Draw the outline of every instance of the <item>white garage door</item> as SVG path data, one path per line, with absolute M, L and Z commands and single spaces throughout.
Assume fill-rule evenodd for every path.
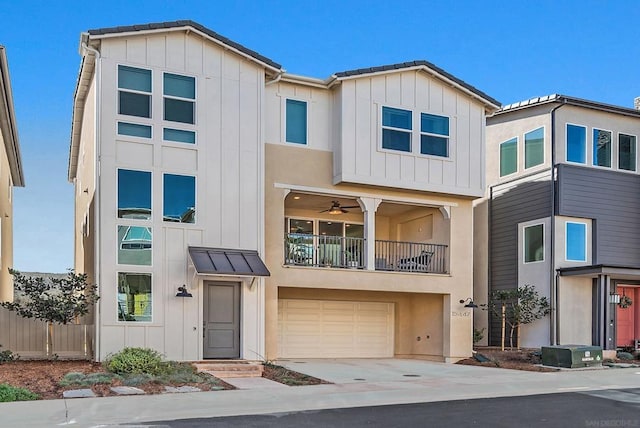
M 364 302 L 280 299 L 278 314 L 279 358 L 361 358 L 366 357 L 375 358 L 394 357 L 394 304 L 385 302 Z

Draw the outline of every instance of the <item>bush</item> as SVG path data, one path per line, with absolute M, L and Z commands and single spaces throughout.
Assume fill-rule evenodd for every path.
M 124 348 L 123 350 L 107 358 L 104 365 L 107 371 L 119 374 L 143 374 L 158 375 L 167 372 L 167 364 L 163 362 L 162 355 L 153 349 L 145 348 Z
M 102 372 L 96 373 L 91 373 L 87 375 L 77 372 L 70 372 L 65 375 L 59 383 L 62 387 L 71 386 L 90 386 L 98 384 L 112 384 L 114 380 L 121 377 L 112 373 L 106 373 Z
M 0 402 L 26 401 L 39 399 L 38 395 L 26 389 L 12 386 L 7 384 L 0 384 Z
M 0 364 L 8 362 L 11 362 L 18 359 L 18 357 L 9 350 L 3 350 L 5 351 L 0 351 Z M 2 345 L 0 345 L 1 349 Z

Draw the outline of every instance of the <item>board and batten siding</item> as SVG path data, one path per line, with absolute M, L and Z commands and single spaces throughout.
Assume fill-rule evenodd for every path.
M 485 153 L 484 138 L 485 112 L 482 104 L 420 71 L 407 71 L 342 80 L 340 90 L 340 125 L 338 153 L 339 162 L 335 164 L 334 183 L 344 182 L 481 197 L 484 193 L 484 157 Z M 419 115 L 414 114 L 413 125 L 413 153 L 381 149 L 381 110 L 383 106 L 410 110 L 416 113 L 426 113 L 450 117 L 449 157 L 428 156 L 419 154 L 419 134 L 420 128 Z
M 263 129 L 264 68 L 193 33 L 171 32 L 169 33 L 103 39 L 101 43 L 100 140 L 100 184 L 99 188 L 101 237 L 100 246 L 100 354 L 101 358 L 126 346 L 152 347 L 164 353 L 168 359 L 193 360 L 201 357 L 202 340 L 201 319 L 201 294 L 188 263 L 187 246 L 203 246 L 260 250 L 263 245 Z M 117 264 L 117 224 L 134 224 L 117 218 L 117 172 L 119 168 L 152 171 L 152 221 L 139 224 L 152 227 L 152 266 L 123 266 Z M 117 69 L 119 64 L 150 69 L 152 73 L 152 119 L 117 115 Z M 152 273 L 152 323 L 118 322 L 116 309 L 118 272 Z M 196 176 L 196 222 L 192 224 L 167 223 L 162 220 L 164 173 Z M 196 84 L 195 124 L 191 126 L 163 120 L 163 72 L 194 76 Z M 153 126 L 153 138 L 149 139 L 116 135 L 116 124 L 119 119 Z M 162 131 L 164 126 L 195 130 L 196 144 L 163 142 Z M 243 290 L 243 303 L 255 307 L 260 294 L 257 287 Z M 193 299 L 175 298 L 177 287 L 188 283 Z M 258 329 L 257 315 L 245 310 L 243 322 Z M 260 349 L 258 343 L 244 344 L 246 348 Z
M 490 273 L 490 291 L 511 289 L 518 286 L 518 224 L 529 221 L 549 217 L 551 213 L 551 190 L 550 171 L 547 170 L 533 176 L 502 185 L 496 186 L 492 189 L 492 198 L 490 202 Z M 500 320 L 491 314 L 490 327 L 491 345 L 499 345 L 500 335 Z
M 604 169 L 563 164 L 558 166 L 558 215 L 570 217 L 589 218 L 594 220 L 594 250 L 592 264 L 604 264 L 640 268 L 640 221 L 640 176 L 631 173 L 617 172 Z

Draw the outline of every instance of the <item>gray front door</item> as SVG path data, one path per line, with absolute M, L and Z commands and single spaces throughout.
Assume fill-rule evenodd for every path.
M 240 283 L 204 282 L 204 335 L 203 358 L 239 358 L 240 354 Z

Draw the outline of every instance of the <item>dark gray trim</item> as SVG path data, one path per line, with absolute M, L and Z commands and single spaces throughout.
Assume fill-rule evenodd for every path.
M 594 276 L 601 275 L 618 276 L 622 275 L 627 276 L 637 276 L 637 280 L 640 280 L 640 268 L 623 266 L 603 265 L 598 265 L 580 266 L 556 269 L 560 276 Z
M 424 66 L 453 81 L 480 97 L 499 107 L 501 103 L 473 86 L 454 76 L 437 66 L 425 60 L 415 60 L 413 61 L 365 68 L 344 71 L 335 73 L 334 73 L 336 77 L 340 78 L 367 74 L 387 71 L 391 71 L 420 66 Z
M 250 276 L 270 276 L 270 273 L 256 250 L 227 249 L 204 247 L 189 247 L 188 250 L 190 257 L 198 274 L 215 275 Z
M 92 36 L 98 36 L 121 33 L 170 29 L 185 27 L 190 27 L 207 35 L 224 44 L 234 48 L 243 53 L 271 67 L 281 70 L 281 65 L 270 59 L 254 51 L 207 28 L 202 25 L 191 20 L 179 20 L 177 21 L 160 22 L 144 24 L 93 29 L 87 32 Z
M 13 186 L 21 187 L 25 186 L 19 143 L 16 119 L 9 73 L 8 64 L 5 47 L 0 44 L 0 133 L 3 137 L 5 150 L 8 160 L 11 175 L 11 179 Z

